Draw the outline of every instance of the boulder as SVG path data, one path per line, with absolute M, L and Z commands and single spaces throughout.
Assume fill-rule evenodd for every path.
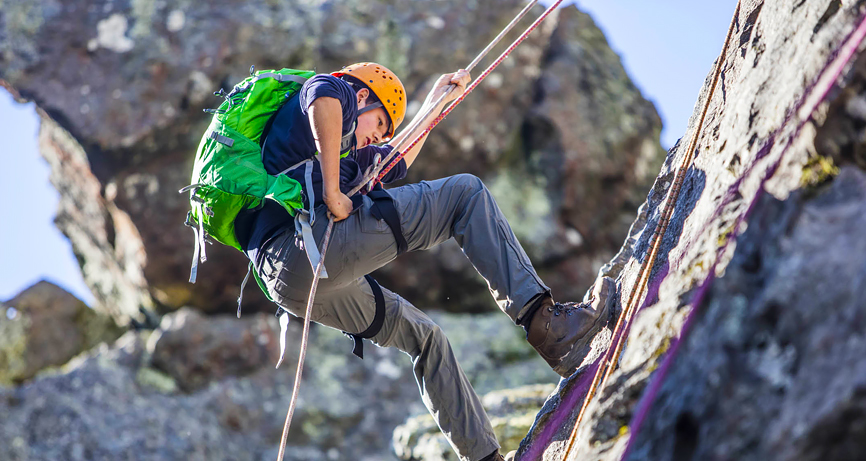
M 516 448 L 533 421 L 535 415 L 542 406 L 546 398 L 556 388 L 553 383 L 525 386 L 490 392 L 482 397 L 482 403 L 490 419 L 497 438 L 501 446 L 500 452 L 504 454 Z M 458 457 L 433 419 L 428 413 L 407 418 L 406 422 L 394 429 L 393 449 L 399 459 L 409 461 L 458 461 Z
M 182 309 L 167 315 L 154 333 L 130 331 L 111 346 L 103 345 L 81 355 L 57 372 L 13 388 L 0 388 L 0 439 L 10 441 L 0 445 L 0 459 L 53 459 L 58 461 L 89 459 L 174 459 L 255 460 L 275 458 L 293 384 L 303 322 L 291 321 L 285 362 L 276 370 L 278 323 L 272 314 L 246 314 L 240 319 L 230 316 L 204 316 L 192 309 Z M 366 345 L 364 361 L 351 355 L 352 342 L 335 330 L 314 326 L 311 334 L 298 407 L 294 415 L 285 459 L 297 461 L 344 459 L 397 461 L 391 445 L 393 429 L 412 416 L 427 412 L 421 401 L 408 357 L 394 349 Z M 523 339 L 523 332 L 501 313 L 474 315 L 434 314 L 434 319 L 449 336 L 456 355 L 463 364 L 470 379 L 481 394 L 510 387 L 550 383 L 557 376 Z M 533 411 L 508 393 L 499 396 L 502 411 Z M 534 394 L 547 395 L 549 388 Z
M 153 367 L 168 374 L 186 391 L 193 390 L 229 376 L 243 376 L 261 368 L 265 365 L 275 363 L 278 357 L 279 335 L 272 329 L 273 317 L 255 315 L 249 320 L 240 321 L 234 317 L 220 316 L 210 319 L 195 310 L 185 308 L 163 317 L 159 327 L 149 339 Z
M 78 354 L 89 349 L 102 342 L 113 342 L 122 331 L 109 316 L 96 312 L 74 296 L 58 286 L 46 281 L 40 281 L 11 299 L 0 304 L 0 385 L 18 384 L 31 378 L 44 369 L 62 365 Z

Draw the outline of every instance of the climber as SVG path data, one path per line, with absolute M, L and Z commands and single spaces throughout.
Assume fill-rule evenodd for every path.
M 283 172 L 303 185 L 304 208 L 311 212 L 293 217 L 275 201 L 266 201 L 262 207 L 241 212 L 235 221 L 236 235 L 268 293 L 280 307 L 302 318 L 312 279 L 317 246 L 321 244 L 331 214 L 336 222 L 324 263 L 327 276 L 321 279 L 310 320 L 372 341 L 380 347 L 396 347 L 411 356 L 416 379 L 424 402 L 462 461 L 501 460 L 498 443 L 480 401 L 461 370 L 441 329 L 425 314 L 394 292 L 381 287 L 368 275 L 406 251 L 426 250 L 453 237 L 486 281 L 499 308 L 526 331 L 528 341 L 559 375 L 568 377 L 580 365 L 595 334 L 607 324 L 613 313 L 614 283 L 604 278 L 583 303 L 555 303 L 548 288 L 540 279 L 490 193 L 477 177 L 464 174 L 384 190 L 378 187 L 364 195 L 346 196 L 346 192 L 358 184 L 368 168 L 391 152 L 390 139 L 395 145 L 404 137 L 417 137 L 445 106 L 464 92 L 471 76 L 463 70 L 439 77 L 427 97 L 419 115 L 452 86 L 457 87 L 410 133 L 394 134 L 406 114 L 407 94 L 396 74 L 376 63 L 358 63 L 331 74 L 319 74 L 308 79 L 294 96 L 278 111 L 262 136 L 262 158 L 269 175 Z M 385 184 L 402 179 L 421 151 L 423 139 L 382 179 Z M 305 226 L 312 234 L 304 238 Z

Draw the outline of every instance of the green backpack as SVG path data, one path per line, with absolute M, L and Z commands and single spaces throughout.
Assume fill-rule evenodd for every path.
M 261 207 L 268 198 L 279 204 L 292 216 L 297 216 L 296 225 L 301 227 L 307 253 L 317 252 L 310 225 L 315 216 L 312 210 L 305 210 L 301 183 L 284 174 L 301 165 L 306 166 L 305 181 L 309 189 L 311 185 L 312 160 L 318 153 L 311 153 L 311 157 L 275 175 L 268 174 L 262 159 L 264 141 L 263 136 L 275 115 L 315 72 L 290 69 L 255 71 L 251 66 L 249 77 L 239 83 L 226 95 L 222 89 L 214 94 L 226 98 L 218 109 L 205 109 L 214 116 L 197 149 L 190 185 L 180 189 L 181 193 L 190 192 L 190 208 L 185 224 L 195 230 L 195 246 L 189 282 L 196 283 L 198 264 L 206 261 L 205 246 L 211 239 L 243 251 L 235 233 L 234 221 L 242 210 Z M 376 321 L 379 325 L 373 333 L 347 334 L 355 339 L 355 355 L 364 357 L 360 345 L 361 338 L 372 337 L 381 325 L 384 314 L 384 301 L 381 297 L 381 290 L 372 278 L 366 276 L 374 291 L 378 290 Z M 251 272 L 269 300 L 274 301 L 250 262 L 248 272 L 241 285 L 241 293 L 238 299 L 238 317 L 240 317 L 243 291 Z M 354 132 L 357 126 L 357 120 L 349 132 L 342 137 L 340 146 L 341 158 L 351 154 L 354 144 Z M 279 366 L 285 351 L 285 340 L 288 317 L 282 307 L 278 307 L 277 314 L 280 318 L 281 338 Z M 381 102 L 370 106 L 367 111 L 381 106 Z M 311 194 L 308 201 L 313 205 L 316 201 Z
M 188 221 L 203 231 L 199 238 L 209 236 L 221 243 L 242 250 L 234 232 L 234 219 L 241 210 L 260 206 L 266 198 L 281 204 L 293 217 L 296 209 L 302 208 L 300 183 L 284 175 L 272 176 L 267 173 L 261 158 L 261 136 L 269 120 L 303 84 L 315 72 L 283 69 L 278 71 L 259 71 L 235 86 L 218 109 L 209 111 L 215 114 L 198 147 L 190 185 L 181 190 L 190 193 L 190 211 Z
M 190 185 L 179 191 L 190 193 L 190 207 L 185 224 L 195 230 L 195 245 L 189 282 L 195 283 L 199 263 L 207 261 L 205 246 L 211 239 L 242 251 L 236 236 L 234 222 L 241 210 L 261 207 L 266 199 L 272 200 L 284 207 L 293 217 L 297 210 L 303 208 L 302 187 L 299 182 L 285 175 L 269 175 L 262 161 L 262 134 L 272 118 L 315 72 L 289 69 L 257 71 L 251 67 L 250 76 L 239 83 L 226 95 L 222 89 L 214 94 L 225 98 L 218 109 L 206 109 L 214 116 L 197 149 Z M 270 300 L 270 296 L 257 276 L 256 281 Z
M 197 149 L 190 185 L 179 191 L 190 193 L 190 207 L 185 224 L 195 230 L 195 245 L 189 282 L 196 283 L 198 264 L 206 261 L 205 244 L 213 240 L 243 251 L 235 234 L 234 220 L 242 210 L 261 207 L 268 198 L 281 205 L 292 217 L 303 208 L 302 184 L 284 174 L 272 175 L 267 173 L 262 160 L 263 135 L 275 115 L 315 72 L 290 69 L 256 71 L 251 67 L 250 76 L 239 83 L 226 95 L 222 89 L 214 95 L 225 97 L 218 109 L 205 109 L 214 116 Z M 350 148 L 355 127 L 341 139 L 341 152 Z M 257 274 L 256 279 L 266 296 L 270 296 Z M 249 271 L 242 284 L 241 293 L 249 275 Z

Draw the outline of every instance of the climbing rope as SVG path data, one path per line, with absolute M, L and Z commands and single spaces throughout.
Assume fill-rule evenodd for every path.
M 324 266 L 325 254 L 330 240 L 333 223 L 333 218 L 329 218 L 329 225 L 323 238 L 322 246 L 323 250 L 321 257 L 316 267 L 310 293 L 305 312 L 304 325 L 298 363 L 292 392 L 292 396 L 283 429 L 281 439 L 278 455 L 278 461 L 282 461 L 289 429 L 297 401 L 302 374 L 303 364 L 305 358 L 310 328 L 310 317 L 312 313 L 312 306 L 323 266 Z
M 798 110 L 790 111 L 784 122 L 768 137 L 769 143 L 787 127 L 794 114 L 801 120 L 775 162 L 767 170 L 746 210 L 738 217 L 733 229 L 724 243 L 717 251 L 717 257 L 691 303 L 691 310 L 686 319 L 679 338 L 673 341 L 669 350 L 656 372 L 637 406 L 630 426 L 632 433 L 622 457 L 625 461 L 633 448 L 640 430 L 661 388 L 663 382 L 681 346 L 689 335 L 707 296 L 715 276 L 715 271 L 721 256 L 732 242 L 737 240 L 742 225 L 755 209 L 755 205 L 765 191 L 764 186 L 768 180 L 772 178 L 789 150 L 801 133 L 803 128 L 812 118 L 818 106 L 827 99 L 830 91 L 845 67 L 855 55 L 857 50 L 866 38 L 866 13 L 860 18 L 858 27 L 851 32 L 837 51 L 832 54 L 830 59 L 815 81 L 807 90 L 796 106 Z M 758 151 L 769 150 L 767 144 Z M 736 189 L 731 189 L 728 194 L 733 195 Z
M 538 0 L 532 0 L 521 11 L 476 57 L 466 68 L 470 73 L 474 68 L 505 35 L 512 30 L 515 25 L 538 3 Z M 447 96 L 457 86 L 451 85 L 446 93 L 445 91 L 433 104 L 428 106 L 421 116 L 416 117 L 411 125 L 404 130 L 405 133 L 411 133 L 415 131 L 432 112 Z M 360 183 L 365 184 L 377 177 L 376 173 L 391 160 L 396 152 L 403 152 L 403 146 L 408 139 L 408 136 L 401 139 L 399 143 L 393 146 L 392 153 L 377 165 L 374 173 L 369 173 Z M 398 159 L 394 161 L 395 165 L 400 160 Z M 415 143 L 409 148 L 414 147 Z
M 372 180 L 380 181 L 395 164 L 440 122 L 485 78 L 553 11 L 561 4 L 563 0 L 557 0 L 519 36 L 499 58 L 493 63 L 467 88 L 465 92 L 441 113 L 422 133 L 415 137 L 406 149 L 402 150 L 401 146 L 408 137 L 404 138 L 392 150 L 388 157 L 368 173 L 360 183 L 346 195 L 351 197 Z M 321 257 L 314 272 L 314 276 L 305 311 L 302 339 L 292 396 L 283 429 L 278 454 L 278 461 L 283 460 L 288 433 L 296 406 L 309 335 L 310 323 L 313 303 L 324 263 L 334 223 L 333 217 L 329 215 L 329 222 L 322 242 Z M 470 64 L 465 70 L 471 71 L 489 52 L 539 0 L 532 0 Z M 412 133 L 422 121 L 428 117 L 432 112 L 456 86 L 453 85 L 445 92 L 418 118 L 419 122 L 409 127 L 407 133 Z
M 632 314 L 640 301 L 647 284 L 665 233 L 677 201 L 687 172 L 693 161 L 696 147 L 701 135 L 704 121 L 714 94 L 727 54 L 728 47 L 739 17 L 740 5 L 739 0 L 735 12 L 731 21 L 722 51 L 717 61 L 713 79 L 698 122 L 687 150 L 686 154 L 677 170 L 674 182 L 670 190 L 661 215 L 652 236 L 649 255 L 641 265 L 635 285 L 623 310 L 618 319 L 612 336 L 613 346 L 606 351 L 598 368 L 577 417 L 567 443 L 563 460 L 567 460 L 575 443 L 580 424 L 593 397 L 598 389 L 604 387 L 619 360 L 624 343 L 626 326 L 630 324 Z

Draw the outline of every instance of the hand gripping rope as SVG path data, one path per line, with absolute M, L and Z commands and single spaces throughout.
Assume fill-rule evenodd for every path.
M 346 195 L 351 197 L 372 181 L 379 182 L 396 163 L 437 125 L 485 78 L 543 21 L 564 1 L 558 0 L 553 3 L 468 87 L 465 92 L 448 107 L 421 133 L 415 137 L 405 150 L 401 147 L 407 138 L 403 138 L 384 161 L 366 175 L 359 184 Z M 311 312 L 320 276 L 324 263 L 334 223 L 333 217 L 329 217 L 329 223 L 322 241 L 321 258 L 316 267 L 304 318 L 304 326 L 298 364 L 290 404 L 282 433 L 277 461 L 283 460 L 288 433 L 297 401 L 309 334 Z M 502 38 L 537 4 L 539 0 L 532 0 L 469 65 L 466 70 L 471 71 Z M 406 132 L 411 133 L 420 125 L 456 86 L 452 85 L 447 92 L 443 93 L 421 116 L 416 117 L 417 122 L 408 127 Z

